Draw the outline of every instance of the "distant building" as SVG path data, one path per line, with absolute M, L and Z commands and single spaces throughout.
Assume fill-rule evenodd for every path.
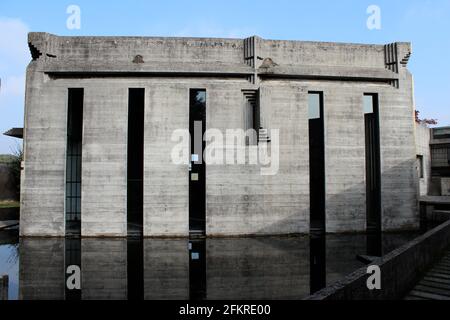
M 418 124 L 416 129 L 417 157 L 417 167 L 420 180 L 420 194 L 434 196 L 450 196 L 450 127 L 429 128 L 425 125 Z
M 265 40 L 258 37 L 234 39 L 124 37 L 61 37 L 45 33 L 31 33 L 28 40 L 33 60 L 27 70 L 24 140 L 24 168 L 21 192 L 21 236 L 63 236 L 69 234 L 88 236 L 187 236 L 194 234 L 213 236 L 293 234 L 315 231 L 338 232 L 409 229 L 418 227 L 416 158 L 412 77 L 407 68 L 412 46 L 408 43 L 373 45 Z M 207 144 L 194 139 L 211 129 L 225 135 L 227 129 L 255 132 L 231 143 L 246 152 L 245 163 L 217 165 L 200 160 Z M 274 175 L 263 174 L 266 164 L 248 162 L 249 152 L 267 147 L 265 155 L 279 161 Z M 187 151 L 184 163 L 175 163 L 173 158 L 177 143 L 174 134 L 181 129 L 191 134 L 191 145 L 186 141 L 179 152 Z

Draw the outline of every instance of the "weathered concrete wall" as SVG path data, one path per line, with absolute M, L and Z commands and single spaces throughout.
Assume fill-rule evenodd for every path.
M 27 68 L 27 77 L 24 138 L 24 168 L 21 183 L 21 213 L 20 234 L 30 236 L 64 236 L 65 180 L 67 116 L 67 87 L 59 87 L 57 81 L 50 81 L 49 77 L 39 70 L 39 65 L 33 61 Z
M 416 154 L 423 157 L 423 178 L 419 178 L 420 188 L 420 196 L 428 195 L 431 178 L 431 154 L 430 149 L 431 133 L 431 129 L 424 125 L 420 124 L 416 124 L 415 130 L 416 144 Z
M 382 203 L 382 216 L 383 230 L 412 229 L 419 229 L 418 196 L 418 179 L 416 171 L 416 157 L 414 129 L 415 122 L 414 118 L 413 83 L 412 76 L 406 68 L 402 67 L 400 72 L 401 78 L 399 90 L 393 87 L 386 88 L 379 93 L 380 110 L 381 177 Z
M 171 83 L 141 83 L 146 89 L 144 144 L 144 236 L 189 236 L 189 173 L 187 165 L 173 164 L 172 159 L 172 150 L 176 142 L 171 141 L 174 130 L 189 130 L 189 85 L 178 80 Z M 186 145 L 187 151 L 190 146 Z
M 261 165 L 243 165 L 207 166 L 207 235 L 277 234 L 281 230 L 285 233 L 306 233 L 309 229 L 309 173 L 307 149 L 302 141 L 308 134 L 306 123 L 307 119 L 307 110 L 298 104 L 300 99 L 306 100 L 306 96 L 302 96 L 299 87 L 283 86 L 277 87 L 269 85 L 261 87 L 261 116 L 264 120 L 262 126 L 271 129 L 280 129 L 280 167 L 278 173 L 272 176 L 261 176 Z M 244 129 L 244 106 L 242 100 L 242 92 L 238 86 L 226 85 L 221 84 L 210 87 L 208 96 L 207 119 L 207 128 L 215 128 L 223 132 L 227 129 Z M 249 147 L 239 146 L 247 151 Z M 277 108 L 271 108 L 276 104 Z
M 127 236 L 126 216 L 127 186 L 127 151 L 128 113 L 128 88 L 113 82 L 97 80 L 85 83 L 83 119 L 82 181 L 82 236 Z M 72 85 L 76 85 L 75 80 Z
M 273 59 L 275 63 L 289 65 L 333 66 L 350 66 L 357 67 L 378 68 L 384 64 L 384 47 L 379 45 L 350 44 L 319 42 L 289 41 L 265 40 L 260 40 L 260 53 L 263 58 L 269 57 Z
M 391 52 L 387 46 L 278 41 L 256 39 L 252 48 L 242 39 L 227 39 L 92 37 L 63 37 L 32 33 L 30 39 L 34 61 L 30 64 L 27 74 L 27 94 L 25 124 L 25 167 L 22 185 L 22 212 L 21 235 L 64 236 L 64 198 L 67 104 L 67 88 L 85 88 L 83 138 L 82 197 L 82 236 L 126 236 L 128 88 L 146 88 L 144 148 L 144 236 L 187 236 L 189 213 L 188 165 L 173 165 L 170 156 L 175 142 L 171 141 L 173 130 L 189 128 L 189 88 L 205 88 L 207 92 L 207 129 L 245 129 L 243 89 L 260 89 L 261 127 L 280 130 L 280 165 L 278 175 L 261 176 L 261 166 L 238 165 L 206 166 L 207 235 L 281 234 L 309 232 L 309 173 L 307 91 L 324 91 L 325 108 L 327 232 L 365 231 L 365 169 L 363 99 L 364 93 L 379 93 L 380 114 L 383 220 L 384 230 L 414 228 L 418 226 L 417 193 L 418 182 L 415 170 L 416 154 L 414 136 L 412 78 L 406 68 L 410 53 L 410 44 L 401 43 Z M 256 57 L 272 58 L 279 67 L 259 68 L 263 62 Z M 254 84 L 247 81 L 251 74 L 259 74 Z M 135 55 L 142 55 L 142 63 L 136 63 Z

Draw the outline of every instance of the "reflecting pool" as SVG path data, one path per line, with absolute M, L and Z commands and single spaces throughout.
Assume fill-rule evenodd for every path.
M 389 252 L 418 236 L 418 233 L 392 233 L 380 235 L 329 235 L 321 237 L 278 237 L 194 240 L 182 239 L 39 239 L 19 239 L 16 232 L 0 232 L 0 276 L 9 275 L 9 299 L 179 299 L 183 300 L 222 299 L 244 300 L 263 299 L 301 299 L 342 278 L 365 265 L 357 259 L 358 255 L 380 256 Z M 70 266 L 79 266 L 81 290 L 69 290 L 66 285 L 72 274 L 66 272 Z

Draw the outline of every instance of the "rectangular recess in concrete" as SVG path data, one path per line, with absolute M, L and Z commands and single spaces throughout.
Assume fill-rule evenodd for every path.
M 144 154 L 144 125 L 145 103 L 145 89 L 141 89 L 131 88 L 129 92 L 128 119 L 128 151 L 127 174 L 127 217 L 128 235 L 131 236 L 135 235 L 139 236 L 143 236 L 143 196 Z
M 66 234 L 72 234 L 81 235 L 81 181 L 82 159 L 82 146 L 83 124 L 83 109 L 84 89 L 76 88 L 72 88 L 68 90 L 68 105 L 67 128 L 67 140 L 66 163 L 66 204 L 65 208 L 66 214 Z
M 364 106 L 366 150 L 366 209 L 367 229 L 370 231 L 381 231 L 381 177 L 380 154 L 379 116 L 378 94 L 364 94 Z
M 310 226 L 312 231 L 325 231 L 325 152 L 324 129 L 324 105 L 323 92 L 308 92 L 309 111 L 309 143 L 310 165 Z

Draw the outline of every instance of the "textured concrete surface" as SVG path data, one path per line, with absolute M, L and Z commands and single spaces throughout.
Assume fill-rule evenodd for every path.
M 420 186 L 420 196 L 425 196 L 429 194 L 429 187 L 431 179 L 431 151 L 430 147 L 431 135 L 431 129 L 424 125 L 420 124 L 416 124 L 415 132 L 416 136 L 416 154 L 423 157 L 423 178 L 419 178 Z
M 441 192 L 442 196 L 450 196 L 450 178 L 441 178 Z
M 412 77 L 406 67 L 411 51 L 411 44 L 368 45 L 266 40 L 256 37 L 249 39 L 161 38 L 137 37 L 59 37 L 43 33 L 30 33 L 29 39 L 33 60 L 28 67 L 25 118 L 25 166 L 22 183 L 21 236 L 63 236 L 65 232 L 64 218 L 67 88 L 85 88 L 84 115 L 82 193 L 82 236 L 126 236 L 127 101 L 128 88 L 146 88 L 144 198 L 144 236 L 188 236 L 188 165 L 173 165 L 169 159 L 173 143 L 170 138 L 174 129 L 188 129 L 189 88 L 205 88 L 207 92 L 207 128 L 228 129 L 245 128 L 244 102 L 242 90 L 260 89 L 261 126 L 266 129 L 280 129 L 280 170 L 276 176 L 260 176 L 260 166 L 206 166 L 207 235 L 255 235 L 308 233 L 309 229 L 309 171 L 307 97 L 308 91 L 324 91 L 326 155 L 326 225 L 329 232 L 365 231 L 365 172 L 363 100 L 364 93 L 378 93 L 380 102 L 382 193 L 382 217 L 384 230 L 409 229 L 418 227 L 416 158 Z M 135 63 L 138 55 L 142 56 L 141 63 Z

